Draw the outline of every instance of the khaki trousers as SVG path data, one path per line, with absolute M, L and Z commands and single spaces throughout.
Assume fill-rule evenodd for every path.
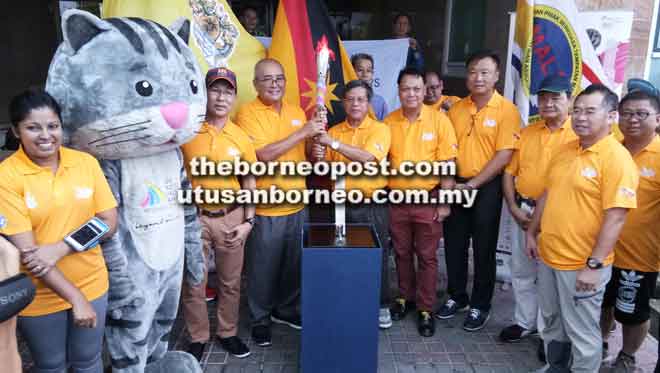
M 239 311 L 241 280 L 241 274 L 243 266 L 245 241 L 238 248 L 230 249 L 223 245 L 227 232 L 244 221 L 244 210 L 241 206 L 224 216 L 214 217 L 200 216 L 202 228 L 202 239 L 205 256 L 208 261 L 209 253 L 212 249 L 215 254 L 216 273 L 218 282 L 217 323 L 216 333 L 221 339 L 237 335 Z M 191 286 L 184 280 L 182 291 L 182 305 L 184 321 L 191 337 L 191 342 L 207 342 L 210 338 L 208 313 L 205 297 L 205 291 L 208 279 L 208 272 L 206 272 L 202 283 L 197 286 Z

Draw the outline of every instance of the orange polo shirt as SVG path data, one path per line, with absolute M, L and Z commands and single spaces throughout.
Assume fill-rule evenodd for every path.
M 458 142 L 458 152 L 457 161 L 458 175 L 463 178 L 471 178 L 479 174 L 483 168 L 495 155 L 497 151 L 514 148 L 515 141 L 519 138 L 521 126 L 521 117 L 516 107 L 513 103 L 501 96 L 498 92 L 494 92 L 486 106 L 477 111 L 477 107 L 469 95 L 452 106 L 448 113 L 449 118 L 454 126 Z
M 442 95 L 440 99 L 434 103 L 429 105 L 426 105 L 436 110 L 440 110 L 441 105 L 447 101 L 452 105 L 461 100 L 461 98 L 457 96 L 454 96 Z
M 354 128 L 346 121 L 334 126 L 328 131 L 330 137 L 342 143 L 350 145 L 359 148 L 368 152 L 375 157 L 378 162 L 384 159 L 389 152 L 391 139 L 390 130 L 388 126 L 367 116 L 358 127 Z M 383 176 L 355 176 L 345 176 L 346 183 L 345 190 L 351 190 L 356 189 L 361 190 L 365 197 L 370 197 L 376 189 L 384 189 L 387 185 L 387 177 Z M 333 162 L 338 162 L 349 163 L 351 161 L 339 152 L 328 147 L 326 151 L 326 160 Z
M 641 151 L 632 157 L 639 170 L 639 186 L 637 190 L 637 208 L 628 212 L 625 223 L 615 247 L 615 256 L 614 265 L 619 268 L 647 272 L 660 272 L 660 229 L 658 225 L 660 221 L 660 138 L 657 134 L 653 141 Z
M 21 148 L 0 164 L 0 234 L 11 235 L 32 231 L 37 245 L 43 245 L 56 243 L 100 212 L 115 208 L 117 204 L 104 175 L 96 159 L 89 154 L 62 147 L 59 152 L 60 158 L 59 168 L 55 174 L 48 168 L 41 167 L 32 162 Z M 71 283 L 75 286 L 91 301 L 103 295 L 108 289 L 108 275 L 100 245 L 83 252 L 69 254 L 58 261 L 56 266 Z M 71 308 L 70 304 L 48 287 L 39 279 L 31 277 L 37 289 L 35 298 L 32 303 L 21 312 L 20 316 L 42 316 Z
M 273 107 L 263 104 L 260 99 L 256 99 L 240 107 L 235 120 L 239 127 L 244 130 L 252 142 L 254 147 L 257 151 L 267 145 L 283 140 L 304 126 L 306 122 L 306 115 L 300 107 L 283 102 L 279 114 Z M 281 190 L 306 190 L 305 176 L 292 176 L 275 175 L 257 177 L 257 189 L 266 190 L 272 185 Z M 295 213 L 303 209 L 304 204 L 282 204 L 278 205 L 268 204 L 256 205 L 256 214 L 266 216 L 283 216 Z M 306 160 L 305 149 L 305 142 L 301 141 L 277 159 L 278 162 L 289 161 L 298 162 Z
M 195 138 L 181 147 L 183 153 L 186 166 L 193 188 L 223 190 L 227 189 L 237 191 L 242 188 L 236 175 L 226 176 L 193 176 L 190 171 L 190 161 L 195 158 L 205 157 L 208 161 L 216 163 L 223 162 L 233 163 L 235 159 L 251 163 L 256 162 L 256 154 L 250 138 L 235 124 L 228 119 L 223 128 L 219 129 L 207 122 L 203 124 Z M 213 211 L 227 206 L 221 204 L 211 205 L 203 204 L 200 208 Z
M 431 162 L 453 160 L 457 154 L 457 146 L 455 133 L 451 123 L 446 115 L 441 111 L 435 110 L 423 104 L 419 117 L 414 122 L 410 122 L 403 114 L 402 109 L 395 111 L 386 117 L 384 121 L 389 126 L 391 133 L 391 143 L 389 155 L 391 169 L 398 169 L 403 161 L 419 162 L 424 161 Z M 400 176 L 390 176 L 388 184 L 390 188 L 403 190 L 408 189 L 417 189 L 430 190 L 436 187 L 440 182 L 440 175 L 436 175 L 424 177 L 420 176 Z
M 515 177 L 515 190 L 525 198 L 538 199 L 544 191 L 543 181 L 548 164 L 559 147 L 578 138 L 571 127 L 570 117 L 557 129 L 552 131 L 546 126 L 545 121 L 541 120 L 522 129 L 520 138 L 515 144 L 512 159 L 505 172 Z
M 612 136 L 608 135 L 587 149 L 581 149 L 578 140 L 570 142 L 560 147 L 550 163 L 546 175 L 546 183 L 547 197 L 541 223 L 541 233 L 539 239 L 539 251 L 541 259 L 549 266 L 558 270 L 578 270 L 585 267 L 587 258 L 591 255 L 603 222 L 605 210 L 612 208 L 621 208 L 634 209 L 637 205 L 636 191 L 638 184 L 638 170 L 628 151 Z M 604 261 L 605 266 L 611 264 L 614 256 L 612 252 Z

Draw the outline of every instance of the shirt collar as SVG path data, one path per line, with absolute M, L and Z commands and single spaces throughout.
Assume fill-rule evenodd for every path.
M 493 94 L 489 100 L 485 107 L 490 107 L 494 108 L 499 107 L 502 97 L 497 91 L 498 90 L 494 90 Z M 476 112 L 476 105 L 472 99 L 473 98 L 470 94 L 467 98 L 468 102 L 473 110 L 475 114 Z
M 425 104 L 422 104 L 421 110 L 419 115 L 415 121 L 416 122 L 424 121 L 427 120 L 432 110 L 434 110 L 434 109 Z M 402 107 L 395 112 L 397 116 L 397 121 L 400 121 L 408 123 L 408 119 L 404 116 Z
M 276 113 L 277 113 L 277 111 L 274 106 L 275 105 L 268 105 L 264 104 L 258 97 L 253 101 L 254 107 L 255 109 L 261 111 L 266 110 L 270 110 Z M 281 111 L 284 110 L 284 106 L 288 104 L 284 101 L 284 98 L 282 98 L 281 107 Z
M 612 142 L 618 142 L 613 134 L 609 134 L 601 139 L 596 143 L 587 149 L 583 149 L 581 148 L 579 140 L 577 141 L 578 151 L 579 153 L 588 152 L 592 152 L 597 154 L 606 148 L 610 147 L 612 144 Z
M 567 118 L 558 129 L 561 131 L 562 131 L 568 128 L 571 128 L 571 118 L 569 115 Z M 547 125 L 545 120 L 543 120 L 543 128 L 548 129 L 549 131 L 549 127 Z
M 367 115 L 359 125 L 357 128 L 353 127 L 349 124 L 347 120 L 338 124 L 339 128 L 337 128 L 341 131 L 346 131 L 361 130 L 369 128 L 372 124 L 373 120 Z
M 656 134 L 653 139 L 642 151 L 646 151 L 656 153 L 660 153 L 660 135 Z
M 26 175 L 33 174 L 37 174 L 44 171 L 45 168 L 38 165 L 31 160 L 24 151 L 21 145 L 15 153 L 15 157 L 19 160 L 18 166 L 17 166 L 20 172 Z M 69 168 L 74 167 L 77 163 L 73 155 L 70 150 L 60 145 L 59 154 L 59 167 Z

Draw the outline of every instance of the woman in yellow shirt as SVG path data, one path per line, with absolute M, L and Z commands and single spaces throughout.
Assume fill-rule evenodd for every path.
M 26 91 L 13 98 L 9 107 L 13 133 L 19 139 L 20 148 L 0 164 L 0 231 L 20 250 L 22 270 L 29 273 L 37 289 L 35 299 L 18 316 L 18 327 L 31 352 L 36 372 L 67 372 L 70 367 L 73 372 L 102 372 L 101 350 L 107 300 L 108 276 L 101 248 L 98 244 L 87 250 L 76 249 L 63 241 L 65 237 L 95 217 L 103 221 L 110 229 L 100 240 L 109 239 L 115 231 L 117 216 L 115 199 L 97 161 L 92 156 L 62 146 L 62 127 L 59 106 L 48 93 L 41 91 Z

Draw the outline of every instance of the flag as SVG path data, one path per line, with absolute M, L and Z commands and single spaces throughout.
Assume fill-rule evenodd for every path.
M 116 17 L 139 17 L 153 20 L 165 26 L 169 26 L 180 17 L 185 17 L 191 21 L 192 35 L 189 45 L 196 57 L 202 71 L 206 72 L 209 68 L 225 66 L 234 71 L 237 77 L 237 107 L 243 102 L 252 101 L 256 96 L 256 92 L 252 83 L 254 76 L 254 66 L 257 61 L 265 57 L 266 51 L 262 44 L 245 30 L 233 13 L 226 0 L 104 0 L 103 4 L 102 13 L 103 18 Z
M 574 94 L 593 83 L 600 83 L 610 86 L 610 82 L 604 73 L 600 62 L 587 34 L 579 20 L 577 10 L 574 1 L 560 0 L 517 0 L 515 33 L 511 59 L 514 87 L 514 100 L 525 122 L 531 122 L 538 119 L 538 105 L 536 96 L 531 94 L 546 76 L 556 74 L 568 77 L 570 79 Z
M 327 39 L 329 48 L 335 53 L 335 59 L 330 61 L 325 104 L 328 110 L 328 120 L 331 125 L 345 120 L 345 113 L 341 100 L 344 84 L 357 78 L 349 58 L 329 16 L 324 2 L 317 0 L 279 0 L 273 32 L 272 42 L 268 53 L 269 57 L 277 60 L 282 64 L 287 80 L 286 92 L 284 98 L 287 102 L 301 106 L 309 117 L 313 114 L 315 104 L 317 77 L 315 48 L 324 35 Z

